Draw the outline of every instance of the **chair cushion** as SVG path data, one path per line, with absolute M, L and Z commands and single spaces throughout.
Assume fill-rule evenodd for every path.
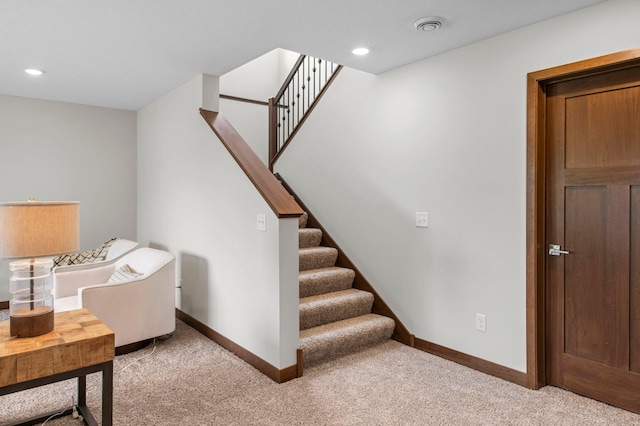
M 75 253 L 63 255 L 53 258 L 53 266 L 73 265 L 76 264 L 91 263 L 97 261 L 101 261 L 105 260 L 109 250 L 114 241 L 118 240 L 117 236 L 107 241 L 97 248 L 79 253 Z
M 142 273 L 135 271 L 132 267 L 127 264 L 124 264 L 115 271 L 109 279 L 107 283 L 117 283 L 131 280 L 139 277 L 143 275 Z

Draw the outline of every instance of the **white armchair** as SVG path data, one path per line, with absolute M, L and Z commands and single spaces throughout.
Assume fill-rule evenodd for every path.
M 58 312 L 82 308 L 87 308 L 115 333 L 115 346 L 119 347 L 172 333 L 175 329 L 175 258 L 170 252 L 144 247 L 131 251 L 113 262 L 102 262 L 94 264 L 74 265 L 74 268 L 56 268 L 53 273 L 54 287 L 54 310 Z M 114 273 L 126 264 L 142 275 L 137 277 L 129 277 L 120 282 L 108 283 Z

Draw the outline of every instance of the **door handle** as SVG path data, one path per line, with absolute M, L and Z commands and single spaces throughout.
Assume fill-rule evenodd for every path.
M 549 247 L 548 254 L 552 256 L 560 256 L 561 254 L 566 255 L 571 253 L 569 251 L 561 250 L 561 246 L 559 245 L 553 244 L 549 244 Z

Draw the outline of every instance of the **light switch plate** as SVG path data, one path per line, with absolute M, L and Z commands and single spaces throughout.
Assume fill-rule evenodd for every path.
M 416 212 L 416 227 L 420 227 L 427 228 L 428 226 L 428 212 Z
M 478 313 L 476 313 L 475 321 L 476 325 L 476 330 L 483 332 L 486 332 L 486 315 Z
M 264 214 L 258 214 L 257 217 L 257 230 L 260 231 L 266 232 L 266 215 Z

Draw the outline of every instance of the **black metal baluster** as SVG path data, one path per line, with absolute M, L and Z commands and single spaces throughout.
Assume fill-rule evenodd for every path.
M 324 79 L 321 90 L 323 90 L 325 85 L 326 85 L 329 75 L 328 72 L 328 61 L 324 61 L 324 68 L 325 70 L 324 75 Z
M 282 95 L 282 112 L 281 110 L 282 118 L 282 138 L 281 145 L 280 150 L 286 139 L 286 128 L 288 124 L 286 120 L 287 120 L 286 115 L 286 90 L 284 91 Z
M 296 84 L 295 83 L 295 79 L 293 79 L 291 85 L 292 83 L 292 86 L 295 90 L 293 94 L 293 98 L 292 102 L 294 109 L 293 107 L 294 123 L 294 131 L 297 126 L 298 121 L 299 119 L 299 115 L 298 111 L 299 107 L 297 97 L 298 88 Z
M 307 86 L 305 85 L 304 76 L 304 62 L 302 62 L 302 66 L 300 68 L 300 77 L 302 80 L 302 84 L 300 87 L 302 90 L 301 96 L 302 98 L 302 114 L 304 115 L 305 110 L 304 101 L 304 97 L 306 92 Z
M 309 105 L 311 105 L 311 63 L 310 65 L 311 58 L 307 57 L 307 83 L 306 81 L 307 87 L 307 109 L 304 111 L 306 115 L 306 113 L 309 108 Z
M 313 94 L 312 101 L 314 101 L 317 95 L 316 82 L 316 74 L 317 68 L 314 60 L 312 72 L 313 72 Z
M 282 125 L 281 130 L 282 136 L 280 142 L 279 150 L 281 149 L 283 144 L 286 139 L 285 137 L 286 133 L 286 125 L 287 127 L 286 118 L 286 110 L 284 107 L 284 103 L 281 108 L 282 112 Z M 282 98 L 283 100 L 284 98 L 284 92 Z
M 316 66 L 315 64 L 316 73 L 314 75 L 314 79 L 317 80 L 317 87 L 315 87 L 314 100 L 316 99 L 321 86 L 320 84 L 321 74 L 321 63 L 319 59 L 318 58 Z
M 295 96 L 296 94 L 295 82 L 295 78 L 291 80 L 290 86 L 292 90 L 292 100 L 291 105 L 292 111 L 293 123 L 294 129 L 297 125 L 296 102 Z
M 339 66 L 335 63 L 317 58 L 301 55 L 297 62 L 298 68 L 288 77 L 288 85 L 280 90 L 280 99 L 275 100 L 277 121 L 275 135 L 276 154 L 283 148 L 316 101 L 319 95 L 324 91 L 325 87 L 332 78 Z M 279 115 L 278 109 L 282 109 L 282 115 Z
M 290 88 L 291 87 L 287 88 L 287 118 L 288 122 L 287 131 L 287 139 L 288 139 L 291 133 L 292 122 L 290 113 L 291 111 L 290 109 L 291 103 Z
M 297 91 L 296 96 L 297 107 L 298 121 L 299 123 L 300 117 L 300 76 L 298 71 L 295 76 L 296 76 L 296 87 Z

